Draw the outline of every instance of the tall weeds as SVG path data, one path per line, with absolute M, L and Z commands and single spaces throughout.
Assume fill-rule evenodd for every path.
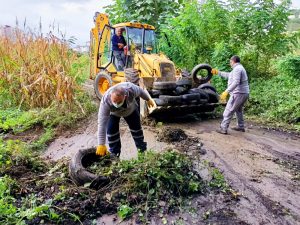
M 26 108 L 47 107 L 54 103 L 64 103 L 71 104 L 75 98 L 74 91 L 78 88 L 74 78 L 70 76 L 71 66 L 77 57 L 75 52 L 70 49 L 67 42 L 58 38 L 51 33 L 44 36 L 41 34 L 37 34 L 31 31 L 23 31 L 17 28 L 13 28 L 9 34 L 3 32 L 0 35 L 0 94 L 5 93 L 7 98 L 9 98 L 18 105 Z

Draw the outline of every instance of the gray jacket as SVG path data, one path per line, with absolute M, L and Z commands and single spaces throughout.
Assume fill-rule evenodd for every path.
M 98 144 L 100 145 L 104 145 L 106 141 L 106 132 L 107 126 L 109 119 L 110 114 L 120 117 L 126 117 L 128 116 L 136 109 L 137 105 L 135 98 L 140 97 L 147 101 L 151 98 L 150 97 L 149 93 L 138 86 L 132 83 L 128 82 L 125 82 L 118 84 L 108 89 L 104 95 L 101 100 L 98 116 Z M 122 108 L 115 108 L 112 103 L 111 100 L 111 93 L 114 88 L 120 86 L 124 87 L 127 93 L 126 95 L 127 95 L 125 102 L 127 106 L 126 108 L 120 107 Z
M 219 71 L 218 75 L 219 75 L 224 78 L 228 79 L 228 85 L 226 91 L 232 94 L 242 93 L 243 94 L 249 94 L 249 89 L 248 78 L 247 73 L 243 66 L 239 63 L 237 63 L 233 66 L 233 70 L 229 73 L 227 72 L 223 72 Z

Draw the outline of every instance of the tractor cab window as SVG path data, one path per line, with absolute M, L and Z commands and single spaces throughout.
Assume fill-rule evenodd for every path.
M 143 34 L 143 29 L 135 28 L 128 28 L 128 35 L 129 43 L 128 43 L 130 50 L 130 51 L 133 55 L 135 52 L 142 52 Z
M 144 47 L 145 48 L 147 52 L 156 53 L 157 53 L 156 45 L 155 40 L 155 34 L 154 30 L 145 30 Z

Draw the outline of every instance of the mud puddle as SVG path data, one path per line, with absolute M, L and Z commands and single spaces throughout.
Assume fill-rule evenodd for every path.
M 229 183 L 242 196 L 236 200 L 222 194 L 213 194 L 209 196 L 196 196 L 188 203 L 186 208 L 174 214 L 166 215 L 158 215 L 152 218 L 151 224 L 252 224 L 256 225 L 267 224 L 288 224 L 292 225 L 300 224 L 300 183 L 299 179 L 300 151 L 300 140 L 299 136 L 268 130 L 249 124 L 245 134 L 229 130 L 230 135 L 222 135 L 215 132 L 219 125 L 219 120 L 213 119 L 200 119 L 196 117 L 191 117 L 185 120 L 164 122 L 162 126 L 184 131 L 188 138 L 182 139 L 176 144 L 165 143 L 165 139 L 156 140 L 156 135 L 165 133 L 158 129 L 148 126 L 143 126 L 146 140 L 150 149 L 159 150 L 167 148 L 171 146 L 191 156 L 200 161 L 206 160 L 221 170 Z M 71 157 L 81 148 L 96 146 L 97 119 L 95 115 L 83 129 L 55 140 L 49 147 L 43 156 L 53 160 L 57 160 L 65 156 Z M 136 150 L 127 125 L 121 124 L 122 151 L 121 160 L 136 157 Z M 97 219 L 97 224 L 136 224 L 134 217 L 127 221 L 120 222 L 116 215 L 107 215 Z M 181 132 L 175 132 L 175 137 L 183 136 Z
M 52 160 L 56 161 L 64 157 L 72 157 L 80 149 L 88 148 L 92 147 L 97 146 L 97 116 L 93 115 L 88 122 L 79 129 L 65 135 L 63 135 L 51 143 L 43 155 L 43 157 Z M 122 145 L 120 159 L 129 159 L 137 157 L 137 151 L 129 129 L 126 123 L 121 120 L 120 127 L 121 143 Z M 151 149 L 155 151 L 162 150 L 170 148 L 171 144 L 163 142 L 157 140 L 156 136 L 157 134 L 154 128 L 147 126 L 143 126 L 145 139 L 148 145 L 148 149 Z
M 299 179 L 300 151 L 300 140 L 298 136 L 281 132 L 269 131 L 250 124 L 245 133 L 236 132 L 230 130 L 230 135 L 222 135 L 215 132 L 219 125 L 219 120 L 210 120 L 206 121 L 190 121 L 186 123 L 170 123 L 165 125 L 183 129 L 189 136 L 193 136 L 199 138 L 203 144 L 203 148 L 208 152 L 201 158 L 212 162 L 223 171 L 224 175 L 236 191 L 237 189 L 243 196 L 239 202 L 237 207 L 233 210 L 237 217 L 250 224 L 300 224 L 300 183 Z

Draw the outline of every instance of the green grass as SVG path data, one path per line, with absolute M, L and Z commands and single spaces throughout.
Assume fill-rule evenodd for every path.
M 300 132 L 300 93 L 299 95 L 300 80 L 293 77 L 280 75 L 271 78 L 265 79 L 258 79 L 252 80 L 251 85 L 251 90 L 249 102 L 246 107 L 246 111 L 249 116 L 254 116 L 258 118 L 267 122 L 279 125 L 287 124 Z

